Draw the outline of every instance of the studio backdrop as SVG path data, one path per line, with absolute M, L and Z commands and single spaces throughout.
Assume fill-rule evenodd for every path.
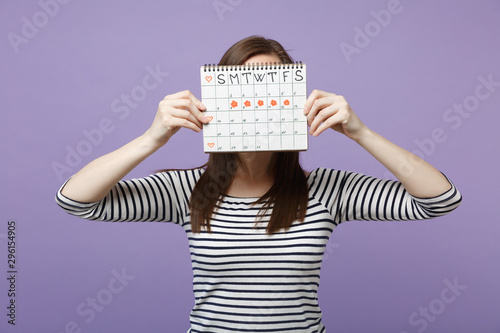
M 55 202 L 56 191 L 71 176 L 94 159 L 116 149 L 144 133 L 152 123 L 160 101 L 169 94 L 188 89 L 201 99 L 200 66 L 217 63 L 230 45 L 247 36 L 259 35 L 279 41 L 295 60 L 307 64 L 307 95 L 317 89 L 344 96 L 353 110 L 369 128 L 428 161 L 452 180 L 464 197 L 461 206 L 448 215 L 424 221 L 349 221 L 336 227 L 325 249 L 318 298 L 327 332 L 439 333 L 500 332 L 499 199 L 498 195 L 500 75 L 500 2 L 496 0 L 258 1 L 241 0 L 119 1 L 32 0 L 0 3 L 1 132 L 0 243 L 0 331 L 22 333 L 186 332 L 189 327 L 189 314 L 194 304 L 191 264 L 186 233 L 177 224 L 156 222 L 103 222 L 83 220 L 65 213 Z M 382 165 L 356 143 L 330 129 L 317 137 L 309 136 L 309 149 L 300 155 L 303 168 L 309 171 L 319 167 L 353 171 L 381 178 L 396 179 Z M 182 128 L 166 145 L 134 169 L 126 178 L 143 177 L 165 168 L 195 168 L 207 162 L 202 134 Z

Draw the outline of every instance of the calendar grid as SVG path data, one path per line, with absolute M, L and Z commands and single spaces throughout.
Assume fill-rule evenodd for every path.
M 253 113 L 251 120 L 252 119 L 253 119 L 252 123 L 253 129 L 252 133 L 256 134 L 257 128 L 255 122 L 255 108 L 252 111 Z M 252 95 L 254 106 L 255 107 L 255 102 L 256 93 L 254 92 L 256 91 L 255 84 L 255 80 L 253 80 L 252 83 Z M 254 135 L 253 140 L 254 146 L 256 149 L 257 145 L 257 139 Z
M 218 111 L 217 100 L 217 89 L 218 88 L 214 87 L 214 99 L 215 101 L 214 106 L 216 107 L 216 111 Z M 217 118 L 215 122 L 214 121 L 215 127 L 215 131 L 218 136 L 217 132 L 218 134 L 219 132 L 219 125 L 217 121 Z
M 202 66 L 200 70 L 202 87 L 202 101 L 207 107 L 205 114 L 211 121 L 203 126 L 204 152 L 272 151 L 307 150 L 308 146 L 307 127 L 307 118 L 301 111 L 306 98 L 306 65 L 301 63 L 292 64 L 260 64 L 249 66 Z
M 267 108 L 266 111 L 266 125 L 269 130 L 268 120 L 269 118 L 269 108 Z M 267 76 L 266 78 L 266 83 L 265 87 L 266 91 L 265 96 L 268 97 L 269 95 L 268 87 L 267 82 Z M 270 138 L 271 137 L 267 136 L 267 147 L 271 146 L 270 145 Z M 267 98 L 266 103 L 267 107 L 268 105 L 269 100 Z
M 279 132 L 280 134 L 280 143 L 282 148 L 283 146 L 282 125 L 281 121 L 283 117 L 282 118 L 283 107 L 282 94 L 280 94 L 281 90 L 281 80 L 278 80 L 278 84 L 279 90 L 278 88 L 278 93 L 277 100 L 278 98 L 280 102 L 279 106 L 279 114 L 280 126 L 278 134 Z M 280 74 L 281 74 L 281 70 L 280 69 Z M 281 75 L 280 75 L 279 76 L 281 79 Z

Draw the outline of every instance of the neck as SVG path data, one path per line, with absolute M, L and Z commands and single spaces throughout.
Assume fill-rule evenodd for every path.
M 237 153 L 242 165 L 238 167 L 237 176 L 247 178 L 253 181 L 266 180 L 273 177 L 272 166 L 274 152 L 250 152 L 248 153 Z

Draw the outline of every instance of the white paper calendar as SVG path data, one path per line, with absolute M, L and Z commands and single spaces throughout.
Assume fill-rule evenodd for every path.
M 200 68 L 202 102 L 208 109 L 202 113 L 209 118 L 210 122 L 203 125 L 203 132 L 204 152 L 236 152 L 308 150 L 307 118 L 303 113 L 303 108 L 307 97 L 306 88 L 306 65 L 301 63 L 291 64 L 252 64 L 233 66 L 204 65 Z

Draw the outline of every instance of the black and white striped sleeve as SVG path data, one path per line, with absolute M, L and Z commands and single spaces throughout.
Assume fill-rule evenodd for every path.
M 318 168 L 315 173 L 311 189 L 313 194 L 329 211 L 334 218 L 336 224 L 351 220 L 373 220 L 384 221 L 428 219 L 444 215 L 452 211 L 460 205 L 462 198 L 460 193 L 452 182 L 447 178 L 450 183 L 451 187 L 448 191 L 432 198 L 419 198 L 411 195 L 403 186 L 401 182 L 392 180 L 382 179 L 358 173 L 342 171 L 324 168 Z
M 63 195 L 61 191 L 67 181 L 63 184 L 56 194 L 56 203 L 68 213 L 85 219 L 116 222 L 129 221 L 157 221 L 181 223 L 186 215 L 190 194 L 199 176 L 199 171 L 192 170 L 182 171 L 164 172 L 141 178 L 119 181 L 102 200 L 90 203 L 84 203 L 73 200 Z

